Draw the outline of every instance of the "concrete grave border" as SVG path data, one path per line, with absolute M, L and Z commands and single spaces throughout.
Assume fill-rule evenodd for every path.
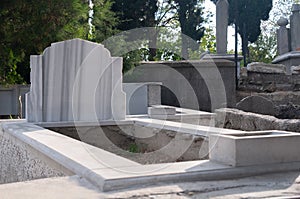
M 256 166 L 234 167 L 224 165 L 212 162 L 208 160 L 173 163 L 146 165 L 142 165 L 103 150 L 35 125 L 28 123 L 23 120 L 17 120 L 13 122 L 0 121 L 0 129 L 3 134 L 8 134 L 14 137 L 21 142 L 29 145 L 36 150 L 47 156 L 52 160 L 67 169 L 71 172 L 86 179 L 96 186 L 102 191 L 107 191 L 157 183 L 192 181 L 197 180 L 214 180 L 229 179 L 276 172 L 280 172 L 294 170 L 298 170 L 300 166 L 300 162 Z M 186 133 L 195 132 L 199 135 L 207 136 L 207 132 L 216 134 L 217 133 L 237 134 L 243 131 L 228 130 L 209 127 L 192 125 L 166 121 L 162 121 L 150 119 L 130 119 L 122 122 L 129 124 L 133 124 L 144 125 L 148 127 L 162 127 L 181 131 Z M 87 125 L 83 123 L 80 125 Z

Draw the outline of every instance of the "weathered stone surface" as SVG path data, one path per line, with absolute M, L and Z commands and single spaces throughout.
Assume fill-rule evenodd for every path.
M 295 105 L 291 103 L 286 104 L 288 105 L 281 105 L 277 108 L 278 110 L 278 114 L 276 116 L 277 118 L 284 119 L 300 119 L 300 106 Z
M 259 92 L 269 92 L 288 91 L 299 91 L 300 89 L 300 74 L 295 74 L 291 75 L 280 73 L 271 73 L 257 72 L 247 71 L 247 76 L 243 75 L 239 80 L 239 84 L 238 89 L 241 90 Z
M 300 74 L 300 66 L 292 66 L 291 69 L 292 74 L 298 74 L 296 75 Z
M 35 179 L 44 178 L 63 176 L 68 175 L 57 168 L 54 168 L 49 165 L 49 162 L 45 161 L 46 158 L 42 158 L 46 156 L 41 155 L 41 153 L 36 151 L 24 143 L 0 131 L 0 149 L 1 147 L 0 154 L 0 184 L 7 183 L 26 181 Z
M 253 95 L 257 96 L 261 96 L 268 99 L 268 100 L 272 101 L 275 106 L 285 105 L 289 103 L 291 103 L 295 105 L 300 105 L 300 94 L 299 90 L 298 92 L 289 91 L 283 92 L 283 91 L 271 93 L 259 93 L 247 91 L 238 91 L 237 94 L 237 101 L 239 101 L 249 96 Z
M 258 62 L 254 62 L 249 64 L 248 63 L 247 70 L 250 71 L 254 72 L 269 73 L 280 73 L 285 74 L 286 72 L 286 66 L 281 64 L 269 64 Z
M 245 98 L 238 103 L 237 104 L 237 108 L 244 111 L 249 112 L 257 113 L 267 115 L 274 115 L 276 114 L 276 110 L 274 104 L 269 100 L 263 97 L 259 96 L 249 96 Z
M 277 47 L 279 55 L 281 55 L 290 51 L 290 46 L 289 33 L 289 29 L 285 27 L 288 24 L 288 20 L 285 18 L 281 17 L 278 21 L 277 23 L 280 27 L 277 31 Z
M 293 119 L 289 120 L 285 119 L 278 119 L 274 116 L 262 115 L 254 113 L 245 112 L 237 109 L 232 109 L 227 108 L 221 109 L 216 110 L 216 127 L 241 130 L 249 131 L 272 130 L 281 130 L 295 132 L 300 132 L 300 119 Z M 223 119 L 225 114 L 225 120 Z

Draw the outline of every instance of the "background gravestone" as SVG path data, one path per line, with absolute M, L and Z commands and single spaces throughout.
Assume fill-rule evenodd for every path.
M 216 42 L 217 54 L 226 54 L 227 52 L 227 46 L 228 18 L 229 15 L 228 12 L 229 5 L 227 0 L 219 0 L 216 4 L 216 39 L 217 41 Z
M 272 115 L 273 117 L 276 113 L 276 109 L 273 103 L 269 100 L 263 97 L 259 96 L 249 96 L 245 98 L 238 103 L 237 104 L 237 108 L 244 111 L 249 112 L 267 115 Z
M 51 44 L 51 47 L 46 48 L 42 55 L 35 55 L 30 57 L 31 73 L 31 85 L 30 92 L 27 94 L 26 117 L 29 122 L 50 122 L 73 121 L 86 121 L 111 120 L 120 120 L 125 119 L 126 109 L 125 105 L 126 101 L 125 95 L 122 89 L 122 58 L 111 57 L 110 53 L 103 45 L 79 39 L 65 41 Z

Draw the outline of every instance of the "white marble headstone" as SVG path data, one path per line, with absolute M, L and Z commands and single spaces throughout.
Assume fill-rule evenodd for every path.
M 75 39 L 51 44 L 51 46 L 46 48 L 42 55 L 34 55 L 30 57 L 31 73 L 31 91 L 27 94 L 26 117 L 29 122 L 51 122 L 74 121 L 87 121 L 92 122 L 102 120 L 121 120 L 125 119 L 126 109 L 126 96 L 122 89 L 122 58 L 116 57 L 111 57 L 110 53 L 103 45 L 79 39 Z

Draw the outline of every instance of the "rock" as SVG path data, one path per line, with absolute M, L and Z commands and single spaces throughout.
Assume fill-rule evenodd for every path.
M 295 75 L 300 74 L 300 66 L 291 66 L 291 70 L 292 74 L 297 74 Z
M 240 70 L 240 77 L 247 77 L 247 68 L 246 67 L 242 67 Z
M 259 96 L 249 96 L 239 101 L 241 102 L 237 103 L 237 108 L 244 111 L 249 112 L 267 115 L 272 115 L 273 117 L 276 113 L 276 109 L 272 101 L 271 101 L 266 98 Z
M 218 109 L 215 111 L 216 115 L 215 119 L 216 127 L 223 128 L 234 129 L 248 131 L 254 131 L 275 130 L 279 130 L 295 132 L 300 132 L 300 119 L 278 119 L 274 116 L 262 115 L 254 113 L 245 112 L 240 110 L 228 108 L 224 108 L 222 109 Z
M 248 63 L 247 70 L 251 72 L 269 73 L 274 73 L 285 74 L 286 72 L 286 66 L 281 64 L 269 64 L 258 62 L 254 62 L 249 64 Z
M 295 105 L 291 103 L 286 104 L 288 105 L 281 105 L 277 107 L 278 111 L 278 114 L 276 116 L 277 118 L 284 119 L 300 119 L 300 106 Z
M 220 128 L 224 128 L 240 130 L 249 131 L 254 131 L 267 130 L 280 129 L 279 124 L 276 123 L 277 118 L 276 118 L 272 116 L 262 115 L 254 113 L 245 112 L 237 109 L 225 108 L 224 109 L 220 109 L 216 110 L 216 127 Z M 226 115 L 225 120 L 224 119 L 224 115 Z

